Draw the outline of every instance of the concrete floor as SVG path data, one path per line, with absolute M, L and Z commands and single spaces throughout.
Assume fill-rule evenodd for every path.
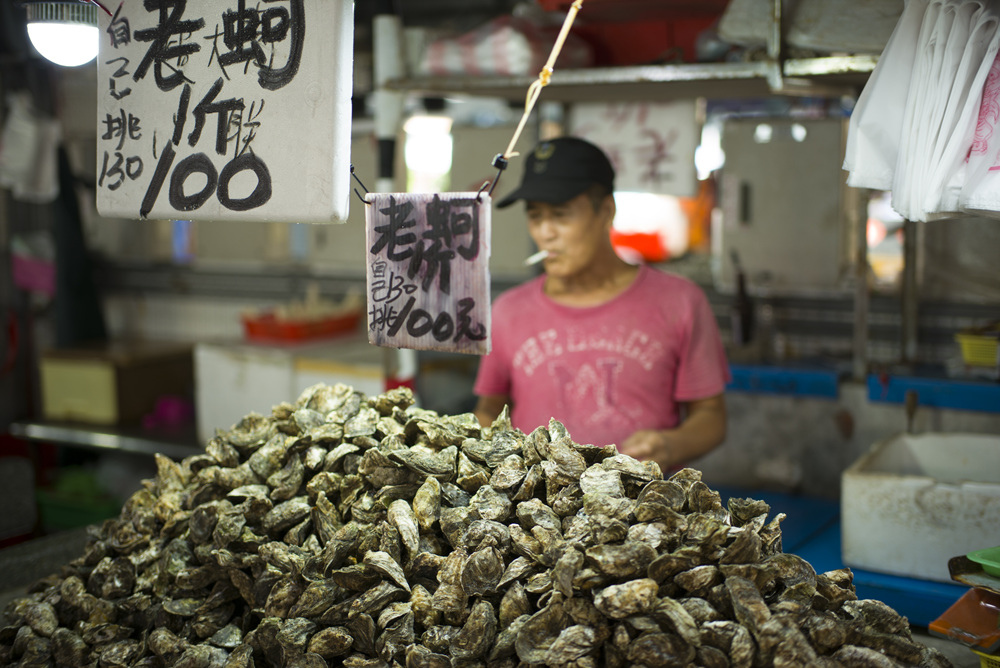
M 980 658 L 965 646 L 959 643 L 929 635 L 925 630 L 913 628 L 913 635 L 915 640 L 940 651 L 953 663 L 956 668 L 980 668 Z

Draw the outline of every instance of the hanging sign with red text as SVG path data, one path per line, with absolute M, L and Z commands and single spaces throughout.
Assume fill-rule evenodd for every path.
M 616 170 L 615 188 L 619 191 L 645 192 L 685 197 L 695 196 L 697 190 L 697 175 L 694 158 L 695 150 L 700 142 L 700 132 L 694 99 L 664 102 L 590 103 L 575 105 L 572 111 L 570 127 L 573 134 L 592 142 L 605 151 Z
M 437 194 L 371 193 L 366 196 L 368 324 L 369 341 L 378 346 L 483 354 L 490 351 L 490 282 L 489 267 L 491 228 L 491 198 L 484 194 L 466 192 Z
M 117 3 L 105 0 L 111 15 L 99 11 L 101 32 L 98 62 L 97 159 L 97 207 L 102 216 L 143 219 L 250 220 L 290 222 L 341 222 L 347 218 L 350 189 L 350 144 L 353 59 L 353 2 L 349 0 L 200 0 L 148 0 Z

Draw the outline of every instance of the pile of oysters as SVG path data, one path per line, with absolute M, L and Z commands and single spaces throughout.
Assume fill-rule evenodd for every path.
M 724 507 L 696 470 L 684 469 L 665 480 L 657 467 L 617 453 L 615 447 L 577 444 L 557 421 L 527 434 L 512 428 L 506 413 L 484 430 L 471 414 L 444 416 L 416 407 L 406 388 L 369 398 L 345 385 L 318 385 L 265 416 L 251 413 L 180 464 L 159 456 L 157 475 L 127 500 L 120 515 L 95 528 L 85 553 L 8 605 L 0 638 L 0 664 L 25 666 L 234 668 L 274 666 L 300 667 L 647 666 L 950 666 L 941 654 L 912 640 L 906 620 L 880 601 L 857 599 L 848 569 L 817 574 L 808 562 L 781 550 L 780 514 L 769 520 L 766 502 L 734 498 Z

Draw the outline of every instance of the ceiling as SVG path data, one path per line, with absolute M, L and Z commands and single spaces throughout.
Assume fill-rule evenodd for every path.
M 30 45 L 28 44 L 25 26 L 24 9 L 14 1 L 0 2 L 0 57 L 4 62 L 8 62 L 19 57 L 26 57 L 31 54 Z
M 550 11 L 565 12 L 571 0 L 355 0 L 355 21 L 359 48 L 364 48 L 370 40 L 370 26 L 375 13 L 394 13 L 400 16 L 405 26 L 435 27 L 457 30 L 467 30 L 495 17 L 511 13 L 518 4 L 535 5 Z M 589 19 L 601 21 L 614 21 L 712 14 L 717 16 L 725 7 L 729 0 L 589 0 L 585 13 Z M 0 5 L 0 58 L 9 63 L 13 59 L 30 59 L 36 57 L 26 39 L 23 0 L 1 0 Z
M 406 26 L 437 26 L 458 27 L 473 26 L 495 17 L 512 11 L 517 0 L 383 0 L 379 1 L 363 0 L 355 3 L 355 14 L 357 22 L 369 23 L 376 12 L 385 13 L 387 10 L 400 16 Z
M 512 12 L 518 0 L 356 0 L 355 5 L 355 51 L 368 52 L 371 48 L 371 25 L 375 13 L 396 13 L 407 27 L 435 27 L 453 30 L 467 30 L 493 18 Z M 25 25 L 25 12 L 22 0 L 0 0 L 0 90 L 30 89 L 39 108 L 52 111 L 51 73 L 59 67 L 50 64 L 35 53 L 28 40 Z
M 463 29 L 474 26 L 495 17 L 512 11 L 517 0 L 360 0 L 355 3 L 355 18 L 358 35 L 362 44 L 370 33 L 371 21 L 376 12 L 384 13 L 388 11 L 400 15 L 405 26 L 431 26 Z M 8 64 L 13 61 L 37 58 L 28 42 L 25 27 L 25 11 L 19 0 L 3 0 L 0 4 L 0 60 Z

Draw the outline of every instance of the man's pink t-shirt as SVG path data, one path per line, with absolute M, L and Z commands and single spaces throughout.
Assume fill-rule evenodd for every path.
M 703 291 L 688 279 L 643 266 L 632 284 L 624 292 L 602 305 L 580 308 L 558 304 L 544 294 L 544 275 L 506 292 L 494 301 L 492 313 L 492 352 L 482 358 L 474 389 L 477 395 L 510 395 L 512 424 L 526 433 L 554 418 L 565 425 L 575 442 L 619 445 L 637 429 L 670 429 L 679 423 L 678 403 L 711 397 L 722 393 L 731 376 L 715 320 Z

